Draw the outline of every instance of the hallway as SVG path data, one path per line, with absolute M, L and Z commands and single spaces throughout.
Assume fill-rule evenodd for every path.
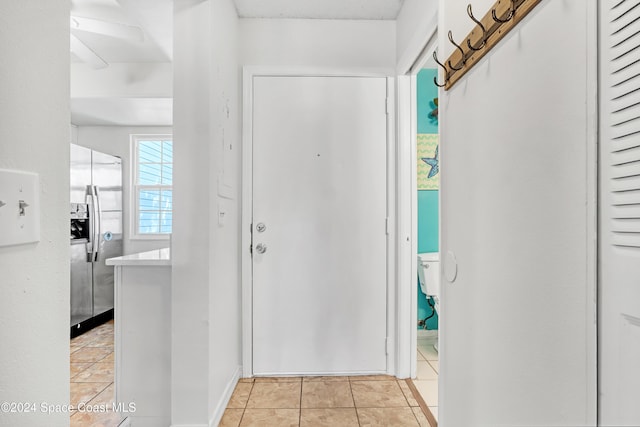
M 37 176 L 38 187 L 31 200 L 12 192 L 0 194 L 2 225 L 22 234 L 22 223 L 34 240 L 0 247 L 4 289 L 0 312 L 3 346 L 0 356 L 0 402 L 45 402 L 57 405 L 112 402 L 114 392 L 112 335 L 105 329 L 93 340 L 82 337 L 69 345 L 70 267 L 69 245 L 70 130 L 72 100 L 105 99 L 111 112 L 127 98 L 143 105 L 155 98 L 170 106 L 175 148 L 171 284 L 163 336 L 172 341 L 159 379 L 169 384 L 171 418 L 166 426 L 218 425 L 241 372 L 252 373 L 252 304 L 251 285 L 250 181 L 243 175 L 254 163 L 242 145 L 254 134 L 247 115 L 249 72 L 388 77 L 386 102 L 375 104 L 388 116 L 387 155 L 389 206 L 375 229 L 388 232 L 387 301 L 387 369 L 351 369 L 336 372 L 380 372 L 407 378 L 415 369 L 416 194 L 416 145 L 411 107 L 414 65 L 424 55 L 440 58 L 435 84 L 449 86 L 438 93 L 442 195 L 439 204 L 443 324 L 437 364 L 419 347 L 417 390 L 432 390 L 438 372 L 440 392 L 422 394 L 445 426 L 498 425 L 640 425 L 639 397 L 640 322 L 639 301 L 640 171 L 640 8 L 637 1 L 447 0 L 393 0 L 397 11 L 387 17 L 340 13 L 348 1 L 308 2 L 314 9 L 294 16 L 301 1 L 293 0 L 285 11 L 276 3 L 251 0 L 256 6 L 275 5 L 275 17 L 240 12 L 240 0 L 89 0 L 110 6 L 166 4 L 167 52 L 159 51 L 161 62 L 140 62 L 151 58 L 131 56 L 98 71 L 70 55 L 71 14 L 73 2 L 0 2 L 1 105 L 0 168 Z M 255 414 L 289 414 L 293 425 L 309 424 L 310 416 L 342 413 L 353 426 L 393 413 L 420 426 L 417 413 L 395 377 L 360 379 L 345 377 L 334 383 L 299 378 L 293 382 L 239 383 L 243 400 L 229 408 L 224 421 L 250 426 Z M 3 426 L 107 425 L 117 414 L 60 411 L 2 414 Z M 314 241 L 298 240 L 287 246 L 303 252 L 314 268 L 301 271 L 300 276 L 316 275 L 326 267 L 315 259 Z M 362 403 L 365 388 L 383 387 L 387 401 Z M 369 231 L 358 237 L 353 257 L 368 257 Z M 485 39 L 482 25 L 511 31 L 499 41 Z M 132 209 L 120 231 L 128 239 L 134 221 Z M 261 398 L 281 392 L 286 395 L 278 406 Z M 329 162 L 333 157 L 318 150 L 313 164 Z M 117 127 L 106 117 L 86 127 Z M 364 301 L 368 296 L 356 292 L 339 302 Z M 320 398 L 329 394 L 328 403 L 311 403 L 314 386 Z M 373 320 L 353 314 L 346 325 Z M 335 167 L 349 168 L 363 159 L 355 157 Z M 315 301 L 321 287 L 298 300 Z M 331 137 L 332 126 L 320 126 L 317 133 Z M 278 247 L 270 243 L 267 257 L 277 258 Z M 302 310 L 295 319 L 304 327 L 307 315 Z M 342 215 L 341 210 L 327 210 L 327 217 Z M 269 237 L 277 230 L 268 217 Z M 307 192 L 321 202 L 327 195 Z M 137 240 L 131 253 L 146 244 Z M 333 351 L 318 341 L 319 351 Z M 358 177 L 368 181 L 367 169 Z M 336 190 L 349 184 L 334 182 Z
M 242 379 L 237 385 L 220 424 L 221 427 L 258 426 L 262 427 L 303 426 L 349 426 L 392 425 L 430 427 L 428 420 L 420 406 L 419 399 L 406 381 L 383 375 L 371 376 L 341 377 L 299 377 Z M 83 403 L 85 410 L 72 412 L 70 420 L 71 427 L 117 427 L 123 420 L 111 410 L 114 399 L 114 324 L 113 320 L 71 340 L 70 345 L 71 362 L 70 367 L 71 404 L 75 407 Z M 437 353 L 431 350 L 433 341 L 423 340 L 418 343 L 421 350 L 418 363 L 427 363 L 421 353 L 428 354 L 431 364 L 437 365 Z M 416 393 L 424 387 L 425 369 L 420 369 L 414 387 Z M 424 396 L 431 410 L 437 414 L 431 393 Z M 438 383 L 429 375 L 429 383 Z M 94 407 L 108 410 L 89 411 Z M 437 392 L 434 400 L 437 406 Z

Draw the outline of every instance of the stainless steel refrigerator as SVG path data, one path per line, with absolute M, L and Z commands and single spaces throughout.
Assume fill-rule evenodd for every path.
M 70 316 L 71 334 L 76 335 L 113 316 L 114 300 L 114 274 L 113 267 L 104 265 L 106 259 L 123 255 L 122 170 L 122 163 L 120 158 L 71 144 L 70 197 L 71 204 L 70 215 L 71 289 L 71 311 Z

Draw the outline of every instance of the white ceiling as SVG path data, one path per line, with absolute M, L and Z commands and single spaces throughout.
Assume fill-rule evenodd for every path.
M 245 18 L 292 18 L 315 19 L 344 19 L 367 20 L 395 20 L 404 1 L 405 0 L 235 0 L 236 7 L 240 17 Z
M 171 26 L 166 24 L 167 19 L 162 17 L 167 16 L 170 24 L 172 19 L 172 0 L 72 0 L 71 9 L 71 15 L 86 18 L 91 18 L 109 23 L 116 23 L 141 28 L 144 35 L 143 40 L 126 39 L 72 29 L 72 34 L 79 39 L 108 63 L 119 62 L 170 62 L 172 54 Z M 153 35 L 167 32 L 169 43 L 166 42 L 166 36 L 159 39 Z M 154 7 L 144 7 L 150 3 Z M 144 16 L 148 19 L 139 19 Z M 160 23 L 161 29 L 157 28 Z M 77 57 L 72 58 L 77 61 Z
M 164 88 L 156 93 L 133 91 L 125 93 L 127 87 L 133 89 L 140 86 L 140 74 L 138 70 L 143 69 L 150 75 L 158 75 L 151 71 L 155 63 L 159 69 L 172 61 L 172 28 L 173 0 L 71 0 L 71 16 L 91 19 L 138 28 L 145 35 L 141 40 L 115 37 L 71 28 L 72 34 L 108 64 L 106 68 L 95 70 L 72 52 L 71 57 L 71 117 L 72 123 L 81 126 L 119 125 L 124 126 L 159 126 L 172 124 L 172 98 L 167 97 L 167 92 Z M 172 76 L 163 72 L 164 82 L 153 81 L 154 87 L 172 86 Z M 91 89 L 92 85 L 98 87 L 119 88 L 111 94 L 104 93 L 99 96 Z M 114 67 L 121 69 L 123 64 L 128 71 L 128 77 L 114 71 Z
M 106 69 L 94 69 L 72 53 L 71 58 L 72 93 L 71 104 L 71 122 L 79 126 L 102 125 L 145 126 L 172 125 L 172 98 L 167 96 L 167 89 L 160 89 L 155 93 L 123 93 L 121 89 L 112 95 L 105 93 L 96 96 L 95 91 L 87 90 L 90 86 L 107 88 L 116 87 L 124 89 L 132 85 L 128 84 L 126 76 L 111 70 L 121 65 L 139 77 L 140 72 L 135 70 L 143 69 L 155 76 L 161 75 L 164 80 L 155 78 L 153 86 L 159 88 L 172 87 L 171 73 L 149 72 L 149 68 L 157 65 L 158 71 L 173 61 L 173 0 L 71 0 L 71 15 L 139 28 L 145 34 L 142 40 L 126 39 L 72 29 L 72 34 L 108 64 Z M 239 16 L 245 18 L 353 19 L 358 20 L 395 20 L 404 0 L 234 0 Z

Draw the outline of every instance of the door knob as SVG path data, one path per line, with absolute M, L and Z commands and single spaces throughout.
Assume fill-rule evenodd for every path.
M 458 267 L 456 257 L 454 251 L 448 251 L 445 258 L 444 269 L 445 277 L 448 282 L 452 283 L 456 280 L 458 271 Z
M 260 243 L 258 244 L 257 244 L 255 249 L 258 254 L 263 254 L 267 251 L 267 247 L 265 244 L 261 243 Z

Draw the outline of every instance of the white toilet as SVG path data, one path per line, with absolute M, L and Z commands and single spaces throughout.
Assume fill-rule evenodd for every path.
M 418 274 L 421 290 L 428 297 L 432 297 L 435 303 L 435 311 L 439 314 L 440 275 L 440 261 L 438 252 L 430 252 L 418 254 Z

